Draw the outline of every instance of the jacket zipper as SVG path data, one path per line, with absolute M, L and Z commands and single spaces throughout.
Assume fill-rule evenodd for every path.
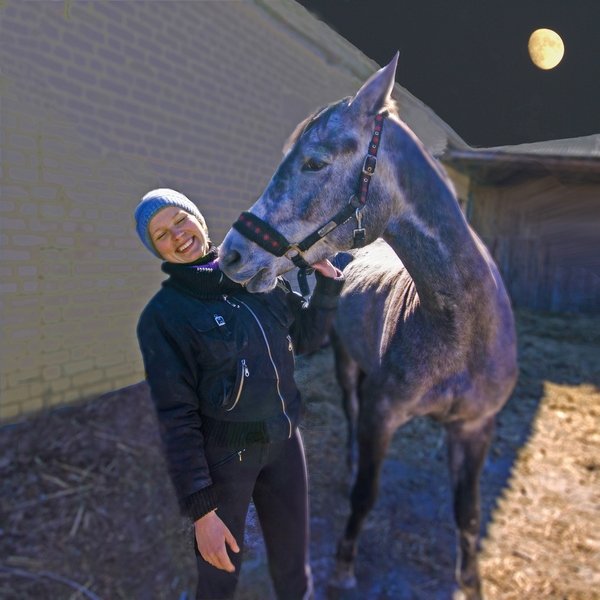
M 287 337 L 288 343 L 288 349 L 292 354 L 294 366 L 295 366 L 296 362 L 296 358 L 294 349 L 291 337 L 292 336 L 288 334 L 286 337 Z
M 239 305 L 232 302 L 226 294 L 223 294 L 222 296 L 223 300 L 231 306 L 232 306 L 238 309 L 240 308 Z
M 238 456 L 240 462 L 242 462 L 242 455 L 246 450 L 245 448 L 241 450 L 234 452 L 223 459 L 214 464 L 209 467 L 210 469 L 214 470 L 220 467 L 229 462 L 237 456 Z
M 246 303 L 234 297 L 234 299 L 246 308 L 254 318 L 260 329 L 267 348 L 268 354 L 276 376 L 276 387 L 278 395 L 281 401 L 283 413 L 289 424 L 289 433 L 288 438 L 291 438 L 292 434 L 292 423 L 286 411 L 285 403 L 280 390 L 280 381 L 279 374 L 272 355 L 271 350 L 266 334 L 262 325 L 256 314 L 254 312 Z
M 232 406 L 225 410 L 228 412 L 234 409 L 240 399 L 245 380 L 250 374 L 245 359 L 241 359 L 240 363 L 241 371 L 240 381 L 236 396 L 234 402 Z

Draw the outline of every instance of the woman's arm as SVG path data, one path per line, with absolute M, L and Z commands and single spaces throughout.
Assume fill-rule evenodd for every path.
M 177 333 L 171 329 L 161 315 L 145 310 L 138 324 L 137 333 L 152 398 L 155 408 L 169 472 L 182 512 L 194 521 L 218 507 L 217 502 L 204 452 L 204 437 L 202 432 L 197 393 L 197 377 L 191 352 L 183 347 L 184 335 L 176 341 Z
M 294 316 L 294 321 L 290 327 L 290 332 L 296 352 L 300 354 L 318 350 L 332 326 L 339 298 L 344 282 L 343 274 L 326 259 L 314 264 L 316 284 L 314 291 L 308 303 L 298 294 L 291 292 L 287 295 L 287 302 Z

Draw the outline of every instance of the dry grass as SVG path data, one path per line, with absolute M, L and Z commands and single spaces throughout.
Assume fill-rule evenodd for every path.
M 0 597 L 8 599 L 183 599 L 193 589 L 194 571 L 189 532 L 179 518 L 158 445 L 156 427 L 145 385 L 141 384 L 97 399 L 39 415 L 0 430 Z M 521 375 L 515 393 L 500 417 L 497 434 L 482 480 L 482 498 L 485 526 L 481 565 L 487 600 L 538 598 L 580 600 L 600 597 L 600 317 L 559 317 L 522 312 L 518 315 Z M 450 598 L 453 590 L 454 535 L 441 431 L 424 419 L 409 424 L 396 436 L 384 468 L 379 501 L 368 519 L 361 540 L 357 565 L 359 589 L 344 597 L 366 599 Z M 335 545 L 347 515 L 348 476 L 344 464 L 344 423 L 329 349 L 300 360 L 297 375 L 308 406 L 303 428 L 311 479 L 312 564 L 317 586 L 317 599 L 324 598 Z M 271 595 L 258 528 L 251 512 L 239 600 L 264 600 Z

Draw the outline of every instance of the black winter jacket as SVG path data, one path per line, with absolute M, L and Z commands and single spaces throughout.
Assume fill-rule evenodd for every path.
M 169 277 L 144 309 L 138 324 L 137 332 L 151 394 L 156 410 L 169 471 L 183 512 L 195 520 L 218 506 L 203 448 L 206 440 L 242 449 L 246 443 L 275 441 L 290 438 L 300 419 L 301 399 L 293 377 L 295 354 L 318 348 L 333 319 L 343 281 L 317 276 L 317 285 L 308 305 L 282 278 L 273 292 L 253 295 L 230 280 L 218 269 L 202 266 L 211 258 L 216 258 L 216 249 L 199 265 L 162 264 Z

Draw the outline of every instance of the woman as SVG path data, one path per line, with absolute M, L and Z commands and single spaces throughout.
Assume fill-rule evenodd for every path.
M 206 224 L 198 208 L 184 195 L 165 188 L 146 193 L 135 212 L 137 231 L 144 245 L 164 262 L 161 269 L 169 276 L 142 313 L 137 331 L 151 393 L 156 409 L 170 475 L 183 512 L 194 522 L 198 576 L 197 599 L 232 598 L 238 579 L 246 515 L 251 498 L 254 502 L 264 536 L 272 579 L 278 598 L 288 600 L 312 597 L 312 584 L 308 556 L 308 506 L 305 458 L 298 427 L 301 410 L 300 395 L 293 378 L 294 354 L 318 347 L 332 320 L 343 281 L 341 273 L 326 260 L 315 264 L 317 285 L 308 306 L 283 278 L 273 292 L 252 295 L 219 271 L 218 250 L 210 241 Z

